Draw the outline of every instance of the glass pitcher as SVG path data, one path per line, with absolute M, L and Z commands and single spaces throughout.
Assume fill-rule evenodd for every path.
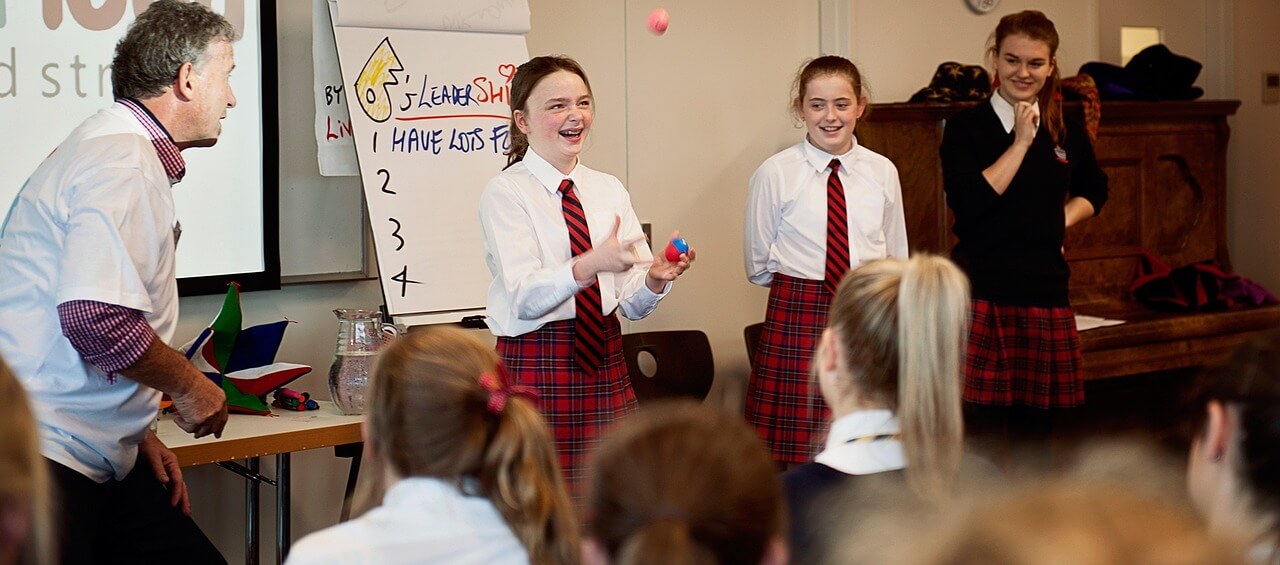
M 359 415 L 365 412 L 365 393 L 367 389 L 373 358 L 383 345 L 389 342 L 399 335 L 400 331 L 396 326 L 381 322 L 381 314 L 378 310 L 341 308 L 333 310 L 339 321 L 335 357 L 329 373 L 329 389 L 332 399 L 342 413 L 348 415 Z

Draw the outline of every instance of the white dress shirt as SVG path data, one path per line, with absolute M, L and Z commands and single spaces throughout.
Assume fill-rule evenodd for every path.
M 563 174 L 530 148 L 522 159 L 487 182 L 480 200 L 479 211 L 483 232 L 487 266 L 494 278 L 488 290 L 486 324 L 496 336 L 518 336 L 537 330 L 548 322 L 573 319 L 575 315 L 574 295 L 585 286 L 573 277 L 569 236 L 563 215 L 559 185 L 564 178 L 572 179 L 575 191 L 583 207 L 594 247 L 610 237 L 617 217 L 622 217 L 617 239 L 623 240 L 642 236 L 643 231 L 631 205 L 628 192 L 616 177 L 587 168 L 579 162 L 569 174 Z M 648 288 L 644 280 L 654 257 L 643 240 L 633 247 L 640 261 L 630 270 L 620 273 L 598 273 L 604 312 L 607 316 L 618 308 L 627 319 L 640 319 L 651 313 L 661 298 L 669 292 L 670 282 L 659 295 Z
M 56 305 L 75 300 L 95 301 L 140 310 L 161 341 L 172 340 L 178 319 L 178 296 L 175 275 L 175 211 L 170 180 L 146 129 L 126 107 L 118 103 L 87 119 L 38 166 L 17 196 L 0 231 L 0 351 L 26 390 L 40 425 L 42 455 L 97 482 L 123 478 L 134 468 L 138 447 L 157 412 L 161 393 L 127 377 L 110 381 L 100 369 L 85 360 L 62 333 Z
M 899 434 L 901 430 L 899 421 L 892 411 L 884 409 L 855 411 L 833 422 L 823 451 L 815 458 L 816 462 L 850 475 L 863 475 L 903 469 L 906 465 L 901 439 L 891 438 L 875 439 L 879 436 Z
M 991 96 L 990 102 L 1006 133 L 1012 132 L 1015 124 L 1016 114 L 1014 107 L 997 92 Z M 1032 104 L 1032 110 L 1037 119 L 1036 124 L 1036 132 L 1038 133 L 1039 124 L 1040 108 L 1037 102 Z
M 811 280 L 823 280 L 826 260 L 827 184 L 832 158 L 840 160 L 839 174 L 846 196 L 851 269 L 874 259 L 889 257 L 906 258 L 908 249 L 901 188 L 896 168 L 890 160 L 857 144 L 845 155 L 833 156 L 814 147 L 807 139 L 770 157 L 751 176 L 745 213 L 744 264 L 748 279 L 756 285 L 770 286 L 775 273 Z
M 456 486 L 438 479 L 414 476 L 397 481 L 385 494 L 382 504 L 360 517 L 308 535 L 293 546 L 286 561 L 290 565 L 325 564 L 407 564 L 411 563 L 490 564 L 525 564 L 529 562 L 527 551 L 491 502 L 483 496 L 463 495 Z

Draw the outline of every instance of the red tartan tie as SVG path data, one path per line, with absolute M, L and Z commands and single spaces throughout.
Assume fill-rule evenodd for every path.
M 598 277 L 590 285 L 583 288 L 575 296 L 575 307 L 576 311 L 574 345 L 575 360 L 579 367 L 590 375 L 595 375 L 603 361 L 604 343 L 604 321 L 601 292 Z M 573 180 L 564 178 L 558 189 L 562 196 L 562 209 L 569 236 L 572 256 L 576 257 L 593 249 L 584 211 L 573 187 Z
M 850 253 L 848 235 L 847 209 L 844 189 L 838 174 L 840 162 L 834 158 L 829 165 L 831 170 L 827 182 L 828 207 L 827 222 L 826 260 L 824 275 L 824 288 L 834 295 L 839 283 L 850 267 Z

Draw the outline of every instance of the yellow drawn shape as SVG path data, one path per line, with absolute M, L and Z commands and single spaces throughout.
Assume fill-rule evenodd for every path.
M 373 52 L 363 68 L 354 85 L 361 108 L 374 122 L 383 122 L 390 118 L 392 106 L 387 86 L 400 84 L 394 73 L 403 71 L 403 67 L 390 43 L 388 38 L 384 38 Z

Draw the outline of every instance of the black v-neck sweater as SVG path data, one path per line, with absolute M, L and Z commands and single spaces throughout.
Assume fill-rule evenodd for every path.
M 1100 211 L 1108 196 L 1108 179 L 1097 163 L 1091 142 L 1080 123 L 1068 120 L 1062 145 L 1056 147 L 1045 126 L 1039 129 L 1016 175 L 1003 195 L 996 192 L 981 174 L 1013 144 L 1014 133 L 1005 131 L 990 102 L 982 104 L 948 119 L 940 150 L 947 204 L 955 215 L 953 230 L 958 239 L 951 256 L 970 278 L 973 297 L 1004 305 L 1053 307 L 1069 305 L 1067 292 L 1069 271 L 1061 250 L 1065 231 L 1064 203 L 1071 197 L 1081 196 L 1091 202 L 1096 213 Z

